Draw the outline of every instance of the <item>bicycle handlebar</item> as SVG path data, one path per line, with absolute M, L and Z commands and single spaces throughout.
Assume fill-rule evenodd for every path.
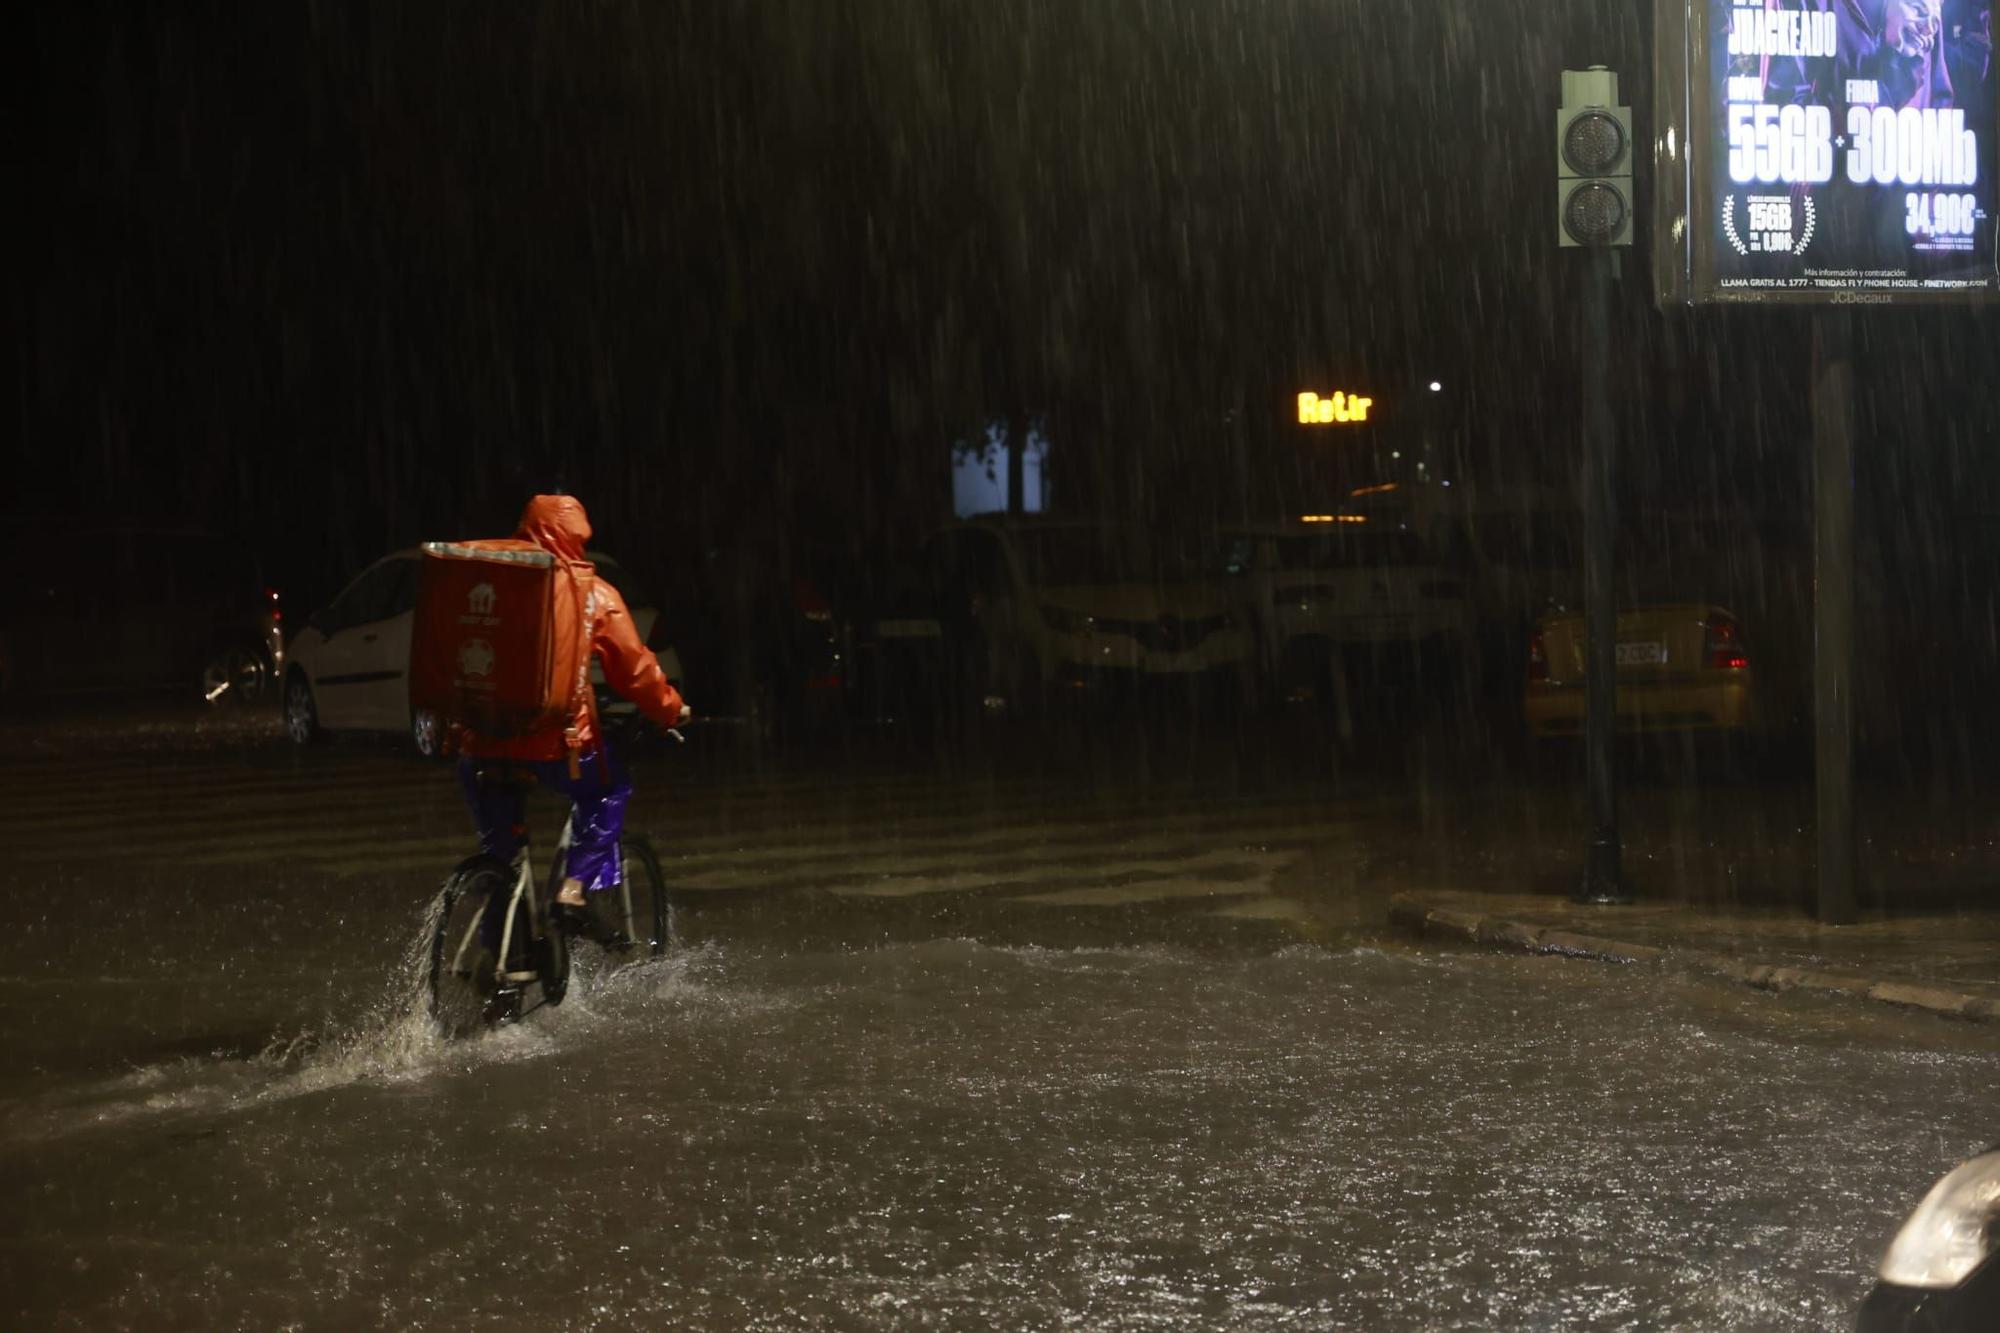
M 678 744 L 686 744 L 685 728 L 695 723 L 686 722 L 662 729 L 642 712 L 637 710 L 608 713 L 600 705 L 599 724 L 605 738 L 622 749 L 629 749 L 654 735 L 664 734 Z

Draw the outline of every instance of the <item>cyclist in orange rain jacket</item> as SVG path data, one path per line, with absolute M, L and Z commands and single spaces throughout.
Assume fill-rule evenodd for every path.
M 516 739 L 483 738 L 461 727 L 450 742 L 460 754 L 459 777 L 486 853 L 509 861 L 518 849 L 523 830 L 523 792 L 512 784 L 482 782 L 481 773 L 497 763 L 533 772 L 540 784 L 568 797 L 574 805 L 572 836 L 564 880 L 550 914 L 563 927 L 582 930 L 589 920 L 586 894 L 617 885 L 621 872 L 619 842 L 632 781 L 620 757 L 605 744 L 592 691 L 585 691 L 568 724 Z M 686 722 L 693 714 L 641 640 L 620 593 L 606 581 L 593 578 L 586 608 L 591 646 L 608 686 L 664 730 Z M 533 542 L 561 560 L 588 568 L 584 553 L 592 531 L 582 504 L 568 495 L 537 495 L 527 502 L 516 537 Z M 574 770 L 570 762 L 572 735 L 581 753 Z

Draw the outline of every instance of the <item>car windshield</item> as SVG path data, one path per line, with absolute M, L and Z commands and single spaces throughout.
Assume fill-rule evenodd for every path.
M 652 605 L 647 589 L 633 572 L 610 557 L 595 553 L 592 557 L 597 575 L 616 590 L 629 608 L 637 608 Z
M 1278 566 L 1286 570 L 1413 565 L 1428 563 L 1428 557 L 1423 543 L 1416 535 L 1399 529 L 1372 529 L 1342 526 L 1322 533 L 1282 537 L 1276 542 Z
M 1463 558 L 1482 564 L 1531 571 L 1565 571 L 1580 568 L 1582 545 L 1581 516 L 1570 514 L 1522 514 L 1482 514 L 1465 523 L 1454 535 L 1462 546 Z
M 176 534 L 157 537 L 141 534 L 135 541 L 138 559 L 168 586 L 169 595 L 180 601 L 250 598 L 256 590 L 257 581 L 255 563 L 247 553 L 229 541 L 209 536 Z
M 1149 582 L 1154 578 L 1143 557 L 1143 546 L 1133 531 L 1112 527 L 1078 527 L 1038 529 L 1015 534 L 1014 541 L 1031 585 L 1056 586 Z

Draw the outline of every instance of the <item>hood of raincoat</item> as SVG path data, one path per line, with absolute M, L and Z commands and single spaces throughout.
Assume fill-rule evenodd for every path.
M 528 502 L 521 516 L 517 536 L 521 539 L 531 541 L 560 558 L 572 562 L 584 562 L 586 547 L 592 532 L 585 510 L 578 500 L 569 495 L 536 495 Z

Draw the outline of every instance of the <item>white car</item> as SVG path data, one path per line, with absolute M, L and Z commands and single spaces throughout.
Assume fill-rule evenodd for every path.
M 1225 569 L 1237 590 L 1238 604 L 1255 631 L 1260 665 L 1287 699 L 1311 697 L 1340 654 L 1409 657 L 1412 670 L 1419 659 L 1462 653 L 1468 649 L 1473 619 L 1463 579 L 1434 559 L 1420 538 L 1398 526 L 1348 514 L 1225 533 Z
M 944 633 L 968 646 L 979 699 L 988 710 L 1028 710 L 1058 694 L 1120 684 L 1217 681 L 1233 692 L 1246 688 L 1252 663 L 1250 637 L 1216 580 L 1181 576 L 1156 568 L 1142 530 L 1115 524 L 999 517 L 968 521 L 935 534 L 924 550 L 925 566 L 935 583 Z
M 296 634 L 289 648 L 283 699 L 286 732 L 294 742 L 306 743 L 329 731 L 406 732 L 421 755 L 436 755 L 441 737 L 435 717 L 410 705 L 407 673 L 414 605 L 417 593 L 418 549 L 408 548 L 383 557 L 360 574 Z M 649 640 L 658 619 L 657 610 L 614 558 L 595 551 L 587 553 L 599 576 L 622 592 L 642 640 Z M 670 680 L 679 676 L 678 661 L 669 647 L 658 652 Z M 601 671 L 593 661 L 593 679 L 602 684 Z

